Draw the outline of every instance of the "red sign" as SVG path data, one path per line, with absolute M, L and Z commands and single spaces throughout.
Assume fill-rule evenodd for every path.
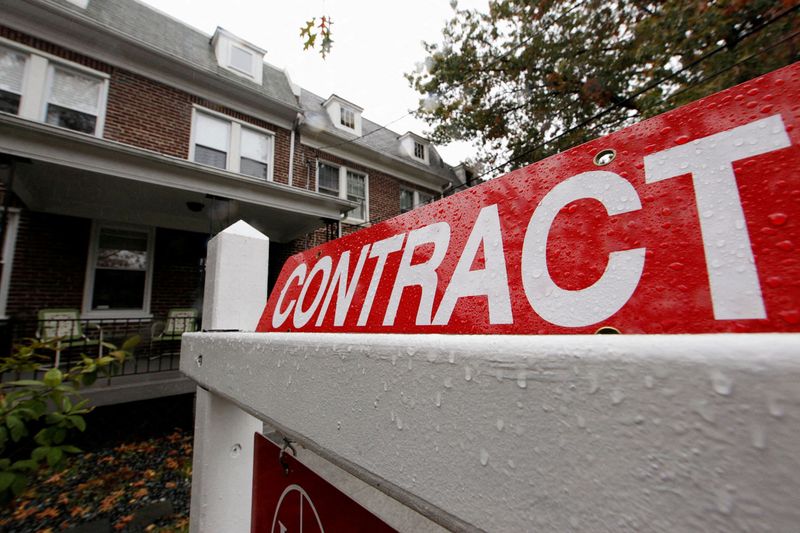
M 800 67 L 799 63 L 588 143 L 460 193 L 289 258 L 283 268 L 260 321 L 258 331 L 393 333 L 520 334 L 592 333 L 606 325 L 625 333 L 800 332 Z
M 341 531 L 371 533 L 387 533 L 396 531 L 298 461 L 289 453 L 281 455 L 281 448 L 260 434 L 255 433 L 253 495 L 251 529 L 252 533 L 317 533 Z

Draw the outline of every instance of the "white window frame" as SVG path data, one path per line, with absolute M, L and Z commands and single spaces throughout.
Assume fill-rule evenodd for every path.
M 96 137 L 102 137 L 105 123 L 110 75 L 97 71 L 79 64 L 67 61 L 58 57 L 18 43 L 5 38 L 0 37 L 0 45 L 27 56 L 25 65 L 19 111 L 16 116 L 39 122 L 45 122 L 48 102 L 53 80 L 53 68 L 57 67 L 67 70 L 71 70 L 80 74 L 98 79 L 101 83 L 95 132 L 91 134 L 81 132 L 48 124 L 49 126 Z
M 427 162 L 427 146 L 423 143 L 417 140 L 413 140 L 413 157 L 421 161 Z M 421 157 L 416 154 L 418 145 L 422 150 L 422 155 Z
M 316 164 L 316 168 L 315 191 L 319 193 L 319 169 L 321 164 L 325 164 L 339 169 L 339 186 L 338 197 L 347 200 L 347 172 L 355 173 L 364 176 L 365 184 L 364 215 L 364 219 L 355 218 L 350 216 L 349 212 L 341 222 L 345 223 L 357 225 L 363 224 L 369 221 L 369 201 L 370 197 L 369 190 L 369 174 L 360 170 L 327 160 L 323 159 L 317 159 Z M 320 193 L 329 196 L 325 193 Z
M 355 130 L 356 124 L 356 114 L 355 110 L 351 108 L 346 106 L 340 105 L 340 120 L 339 122 L 341 127 L 351 130 Z M 346 118 L 350 118 L 352 125 L 348 125 L 345 121 Z
M 94 319 L 115 318 L 149 318 L 153 316 L 150 312 L 152 288 L 155 241 L 155 228 L 151 227 L 93 220 L 91 231 L 86 271 L 82 309 L 82 318 Z M 93 296 L 96 266 L 98 254 L 100 232 L 102 228 L 113 228 L 146 233 L 148 238 L 147 249 L 147 267 L 145 271 L 145 282 L 143 304 L 142 309 L 120 309 L 98 310 L 91 308 Z
M 276 136 L 275 132 L 239 120 L 224 114 L 210 110 L 201 106 L 193 106 L 192 117 L 192 124 L 188 160 L 197 164 L 194 160 L 197 128 L 197 118 L 200 113 L 208 116 L 226 121 L 231 124 L 226 165 L 226 171 L 237 173 L 245 178 L 261 182 L 263 179 L 241 173 L 241 129 L 248 129 L 264 135 L 270 140 L 269 144 L 268 171 L 267 181 L 273 181 L 274 177 L 275 144 Z M 222 170 L 211 166 L 203 165 L 204 167 Z

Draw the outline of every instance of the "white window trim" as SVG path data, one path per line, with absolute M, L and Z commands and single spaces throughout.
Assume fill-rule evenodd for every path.
M 102 83 L 98 105 L 98 112 L 96 126 L 94 134 L 85 134 L 97 137 L 103 136 L 106 113 L 110 76 L 106 73 L 94 70 L 79 64 L 71 62 L 50 54 L 5 38 L 0 37 L 0 45 L 23 54 L 27 55 L 24 72 L 20 105 L 17 116 L 39 122 L 45 122 L 47 105 L 53 78 L 53 67 L 57 66 L 99 79 Z M 60 127 L 52 125 L 47 125 L 53 127 Z
M 344 129 L 352 131 L 356 131 L 356 117 L 357 113 L 354 109 L 340 104 L 340 115 L 339 126 Z M 353 124 L 354 125 L 350 126 L 341 121 L 346 115 L 349 112 L 352 116 L 352 120 Z
M 401 186 L 400 189 L 407 191 L 412 193 L 412 205 L 411 209 L 404 212 L 406 213 L 428 204 L 421 204 L 420 191 L 419 190 L 404 186 Z M 431 203 L 435 201 L 437 196 L 435 193 L 431 193 L 423 190 L 423 194 L 430 195 L 432 199 Z
M 340 222 L 356 225 L 360 225 L 369 222 L 369 201 L 370 197 L 369 190 L 369 174 L 365 172 L 324 159 L 317 159 L 316 168 L 315 191 L 319 193 L 319 165 L 324 164 L 339 168 L 339 193 L 338 198 L 347 200 L 347 174 L 348 170 L 352 172 L 364 176 L 365 180 L 365 196 L 364 219 L 355 218 L 348 215 Z
M 271 142 L 269 158 L 267 162 L 268 168 L 267 181 L 273 182 L 274 178 L 274 170 L 276 135 L 274 131 L 259 127 L 198 105 L 194 105 L 192 111 L 192 119 L 188 160 L 195 163 L 195 142 L 197 130 L 197 117 L 199 112 L 229 122 L 231 126 L 230 130 L 229 147 L 226 160 L 226 171 L 237 173 L 246 178 L 261 182 L 262 180 L 253 176 L 240 173 L 241 157 L 241 129 L 245 128 L 262 134 L 270 138 Z
M 134 318 L 149 318 L 153 316 L 150 312 L 152 288 L 155 241 L 155 228 L 151 227 L 93 220 L 90 236 L 90 240 L 86 271 L 81 317 L 89 319 Z M 91 309 L 93 294 L 95 273 L 98 250 L 100 229 L 104 227 L 123 229 L 147 233 L 148 237 L 147 254 L 148 260 L 145 277 L 145 283 L 143 305 L 142 309 L 127 309 L 95 310 Z

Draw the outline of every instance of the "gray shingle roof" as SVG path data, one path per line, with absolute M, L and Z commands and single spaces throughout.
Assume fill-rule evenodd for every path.
M 266 96 L 296 108 L 297 103 L 284 71 L 265 62 L 263 70 L 263 84 L 259 85 L 229 71 L 219 65 L 215 57 L 210 36 L 153 8 L 134 0 L 91 0 L 85 10 L 65 0 L 45 0 L 45 2 L 71 12 L 87 17 L 117 33 L 141 42 L 146 46 L 154 48 L 192 64 L 200 69 L 208 71 L 237 83 L 249 85 Z
M 453 180 L 455 176 L 451 167 L 443 161 L 433 145 L 429 145 L 429 156 L 430 166 L 418 161 L 401 151 L 399 139 L 401 135 L 378 124 L 362 117 L 362 133 L 361 138 L 336 127 L 331 120 L 323 105 L 326 99 L 304 89 L 302 89 L 300 99 L 300 103 L 306 117 L 306 123 L 312 124 L 316 127 L 323 127 L 327 132 L 332 133 L 341 138 L 342 148 L 350 141 L 354 144 L 370 148 L 383 154 L 425 171 L 434 173 L 447 180 Z M 339 146 L 340 142 L 335 142 L 328 146 Z
M 294 108 L 299 106 L 285 72 L 265 62 L 263 69 L 263 83 L 259 85 L 229 71 L 218 64 L 211 43 L 211 36 L 137 0 L 90 0 L 86 10 L 66 0 L 39 0 L 40 3 L 47 4 L 89 19 L 113 32 L 137 41 L 143 45 L 184 61 L 195 67 L 236 83 L 248 85 L 265 96 Z M 455 177 L 452 168 L 443 161 L 431 144 L 429 154 L 430 166 L 418 161 L 400 151 L 399 134 L 366 119 L 362 119 L 362 138 L 354 142 L 418 169 L 435 174 L 447 180 L 451 180 Z M 335 127 L 322 106 L 324 99 L 306 90 L 301 90 L 300 104 L 306 115 L 307 122 L 313 122 L 346 142 L 358 137 Z

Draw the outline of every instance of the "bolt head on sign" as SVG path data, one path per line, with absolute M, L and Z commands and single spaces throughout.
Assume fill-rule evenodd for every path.
M 281 456 L 281 447 L 256 432 L 254 451 L 251 533 L 317 533 L 345 531 L 356 533 L 390 533 L 396 531 L 287 453 Z
M 800 62 L 790 66 L 590 142 L 423 207 L 291 257 L 283 267 L 259 323 L 258 331 L 491 334 L 544 334 L 593 333 L 606 326 L 627 333 L 800 332 Z

